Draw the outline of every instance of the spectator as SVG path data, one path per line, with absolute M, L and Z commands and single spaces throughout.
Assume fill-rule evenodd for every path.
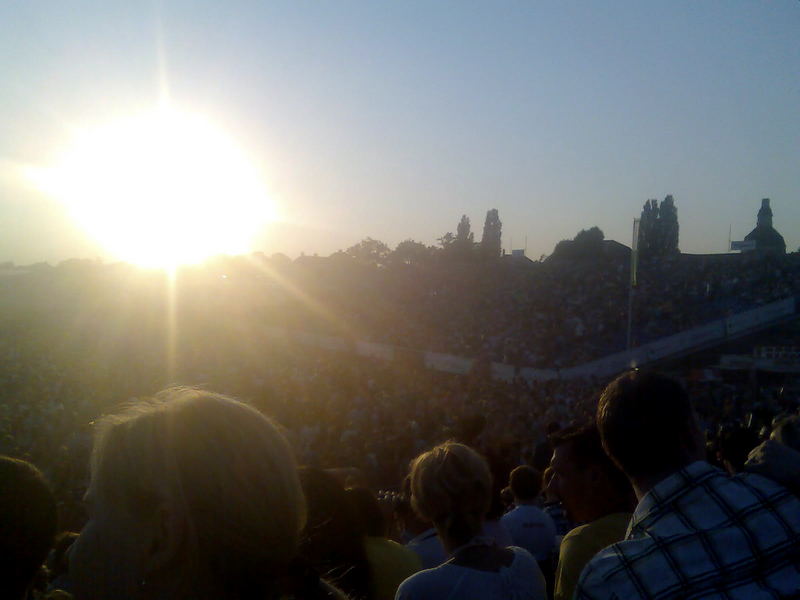
M 751 429 L 737 425 L 737 426 L 723 430 L 720 434 L 718 440 L 718 459 L 728 473 L 734 474 L 741 472 L 749 453 L 758 445 L 759 441 L 758 435 Z
M 87 496 L 90 518 L 70 552 L 70 572 L 77 600 L 146 598 L 195 599 L 211 598 L 236 600 L 273 597 L 290 585 L 285 581 L 297 549 L 304 520 L 304 500 L 290 448 L 273 423 L 249 406 L 221 395 L 195 389 L 173 388 L 137 403 L 120 414 L 107 417 L 99 424 L 91 465 L 91 482 Z M 317 583 L 302 586 L 323 596 L 330 590 Z
M 630 480 L 639 501 L 624 540 L 598 553 L 582 572 L 575 598 L 793 598 L 800 587 L 800 501 L 779 484 L 755 474 L 730 476 L 704 461 L 704 440 L 687 393 L 677 382 L 659 375 L 632 371 L 618 377 L 604 390 L 597 412 L 597 422 L 605 450 Z
M 307 526 L 301 541 L 300 554 L 310 565 L 352 598 L 360 600 L 372 598 L 373 585 L 370 565 L 366 555 L 363 537 L 365 528 L 359 524 L 352 499 L 333 474 L 321 469 L 310 467 L 301 467 L 299 474 L 307 505 Z
M 533 463 L 534 467 L 542 472 L 546 469 L 550 462 L 553 451 L 553 446 L 551 436 L 561 429 L 561 425 L 557 422 L 552 422 L 547 425 L 545 438 L 537 445 L 534 452 Z
M 2 596 L 11 600 L 24 600 L 51 548 L 57 528 L 57 514 L 56 503 L 48 484 L 37 468 L 25 461 L 0 456 L 0 557 L 0 587 L 3 591 Z
M 574 526 L 566 516 L 563 505 L 556 491 L 556 482 L 554 479 L 555 472 L 552 468 L 548 466 L 543 473 L 542 480 L 544 488 L 543 497 L 543 511 L 552 519 L 556 529 L 556 541 L 558 545 L 562 539 Z
M 555 545 L 556 530 L 552 519 L 536 505 L 541 488 L 541 474 L 530 466 L 523 465 L 515 468 L 511 473 L 509 479 L 509 486 L 513 494 L 515 507 L 503 516 L 502 523 L 510 533 L 514 544 L 527 550 L 540 562 L 546 560 L 552 552 Z
M 411 477 L 406 477 L 403 482 L 403 491 L 397 504 L 396 512 L 402 524 L 405 535 L 407 539 L 406 547 L 413 551 L 419 558 L 423 569 L 431 569 L 440 565 L 449 558 L 443 546 L 436 529 L 431 522 L 418 515 L 411 505 Z
M 594 425 L 566 429 L 553 436 L 554 450 L 552 464 L 554 474 L 553 485 L 572 521 L 584 524 L 572 529 L 561 541 L 554 585 L 554 599 L 559 600 L 570 600 L 582 570 L 595 554 L 604 548 L 624 538 L 629 523 L 634 502 L 633 492 L 627 478 L 612 462 L 603 450 L 599 434 Z
M 451 560 L 436 568 L 420 572 L 403 582 L 396 595 L 397 600 L 451 599 L 458 600 L 475 598 L 520 600 L 546 597 L 544 582 L 540 569 L 531 555 L 520 547 L 499 548 L 481 535 L 484 517 L 490 506 L 492 484 L 490 471 L 485 460 L 471 448 L 454 442 L 448 442 L 418 456 L 412 463 L 411 472 L 412 504 L 419 513 L 433 522 L 446 549 L 452 556 Z
M 378 501 L 369 489 L 361 487 L 348 489 L 348 494 L 355 508 L 356 519 L 363 537 L 364 547 L 371 574 L 371 596 L 376 600 L 393 600 L 401 582 L 422 568 L 418 556 L 411 550 L 387 538 L 387 524 Z

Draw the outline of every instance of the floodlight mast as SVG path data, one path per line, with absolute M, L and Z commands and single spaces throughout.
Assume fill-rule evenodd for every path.
M 638 255 L 638 243 L 640 219 L 636 217 L 633 221 L 630 272 L 629 285 L 628 306 L 626 344 L 626 348 L 629 352 L 632 347 L 632 325 L 634 293 L 637 283 Z

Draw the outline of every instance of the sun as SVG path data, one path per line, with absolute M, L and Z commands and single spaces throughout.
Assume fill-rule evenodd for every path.
M 54 166 L 38 171 L 36 181 L 64 204 L 75 221 L 117 259 L 148 267 L 169 267 L 200 262 L 213 255 L 242 253 L 252 249 L 252 240 L 262 227 L 275 218 L 275 206 L 268 196 L 260 174 L 249 158 L 224 131 L 199 115 L 170 109 L 162 109 L 82 129 L 76 134 Z

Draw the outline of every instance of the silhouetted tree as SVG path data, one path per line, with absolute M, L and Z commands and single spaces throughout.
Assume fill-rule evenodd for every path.
M 604 239 L 604 233 L 596 225 L 589 229 L 578 232 L 573 240 L 563 240 L 557 243 L 551 255 L 552 258 L 558 259 L 571 260 L 593 258 L 601 255 L 603 250 L 602 243 Z
M 642 210 L 639 226 L 638 241 L 639 252 L 643 255 L 648 255 L 652 253 L 651 246 L 655 247 L 657 234 L 656 235 L 659 208 L 658 207 L 658 201 L 654 199 L 648 199 L 645 203 Z
M 471 231 L 471 226 L 470 219 L 466 215 L 462 215 L 460 222 L 458 223 L 457 230 L 456 239 L 457 241 L 473 243 L 474 239 L 474 235 Z
M 498 209 L 492 209 L 487 212 L 481 242 L 481 252 L 484 257 L 489 258 L 496 258 L 500 256 L 501 252 L 501 230 L 502 224 L 499 218 Z
M 448 249 L 454 242 L 456 238 L 451 232 L 446 232 L 442 237 L 438 238 L 437 237 L 437 241 L 443 250 Z
M 387 259 L 391 251 L 388 245 L 383 242 L 368 237 L 348 249 L 344 252 L 361 264 L 382 267 L 387 264 Z
M 677 211 L 672 195 L 667 195 L 661 204 L 659 218 L 660 228 L 661 246 L 665 254 L 673 254 L 679 252 L 679 225 Z
M 679 234 L 679 226 L 676 207 L 672 196 L 668 195 L 660 205 L 656 199 L 650 199 L 644 204 L 640 219 L 638 243 L 640 253 L 644 256 L 663 256 L 679 252 L 678 246 Z
M 407 239 L 399 243 L 396 248 L 389 257 L 390 264 L 419 265 L 430 261 L 437 248 L 429 247 L 424 244 L 411 239 Z
M 604 239 L 604 234 L 598 226 L 594 226 L 587 230 L 581 230 L 575 237 L 573 241 L 576 247 L 588 250 L 599 250 L 601 244 Z
M 288 267 L 291 263 L 291 259 L 283 253 L 273 253 L 270 259 L 274 267 L 283 268 Z
M 454 253 L 460 258 L 469 258 L 472 254 L 474 243 L 474 235 L 471 231 L 470 219 L 466 215 L 462 215 L 460 222 L 458 223 L 456 236 L 452 246 Z

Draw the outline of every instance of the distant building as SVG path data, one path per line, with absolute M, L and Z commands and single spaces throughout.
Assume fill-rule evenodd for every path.
M 773 228 L 773 215 L 770 205 L 770 199 L 764 198 L 757 214 L 757 226 L 740 242 L 734 242 L 730 245 L 732 250 L 740 250 L 743 252 L 767 252 L 785 254 L 786 250 L 785 239 Z
M 517 266 L 523 265 L 528 266 L 533 265 L 535 261 L 526 256 L 526 249 L 512 249 L 510 253 L 503 251 L 502 260 L 504 260 L 506 264 L 513 264 Z

